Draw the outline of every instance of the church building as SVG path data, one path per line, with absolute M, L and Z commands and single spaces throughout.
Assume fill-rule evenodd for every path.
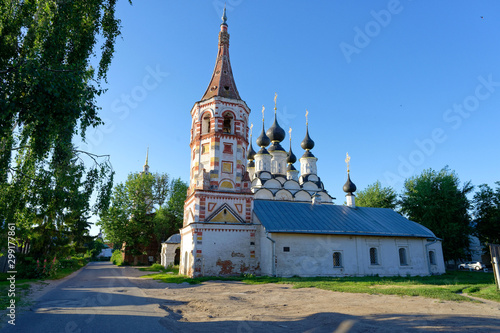
M 282 276 L 302 276 L 427 275 L 444 273 L 445 269 L 440 239 L 424 226 L 410 221 L 391 209 L 356 207 L 354 194 L 356 187 L 350 178 L 349 166 L 347 172 L 347 181 L 344 187 L 347 205 L 335 205 L 318 174 L 317 159 L 311 150 L 316 146 L 309 133 L 306 112 L 306 134 L 300 145 L 303 151 L 299 171 L 294 167 L 297 158 L 292 150 L 292 139 L 287 152 L 281 144 L 286 138 L 286 131 L 279 126 L 276 114 L 277 108 L 275 95 L 274 124 L 266 130 L 264 123 L 264 108 L 261 134 L 256 138 L 257 152 L 253 149 L 249 119 L 250 109 L 241 98 L 236 86 L 229 57 L 229 35 L 225 9 L 219 34 L 217 58 L 211 80 L 201 100 L 195 103 L 191 111 L 192 121 L 190 143 L 191 158 L 189 186 L 184 208 L 184 222 L 181 230 L 180 273 L 190 276 L 218 276 L 248 274 Z

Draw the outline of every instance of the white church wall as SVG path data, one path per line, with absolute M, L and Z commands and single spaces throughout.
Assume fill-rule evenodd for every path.
M 302 186 L 303 189 L 309 191 L 318 191 L 319 189 L 317 185 L 315 183 L 308 181 L 309 182 L 305 182 Z
M 332 203 L 333 201 L 331 197 L 325 192 L 319 192 L 318 195 L 320 195 L 322 203 Z
M 274 195 L 273 194 L 270 190 L 266 189 L 260 189 L 255 192 L 254 199 L 261 199 L 268 200 L 272 200 L 274 199 Z
M 379 237 L 350 236 L 336 235 L 298 234 L 273 233 L 272 237 L 276 242 L 276 254 L 277 258 L 276 271 L 277 276 L 354 276 L 377 275 L 384 276 L 405 275 L 429 275 L 429 265 L 426 253 L 425 239 L 411 238 Z M 262 247 L 262 271 L 266 274 L 272 272 L 272 264 L 268 265 L 266 258 L 272 258 L 268 247 Z M 438 264 L 431 271 L 435 273 L 444 273 L 444 265 L 441 253 L 436 250 L 436 260 Z M 399 248 L 404 248 L 407 256 L 407 265 L 400 265 Z M 370 248 L 375 248 L 377 253 L 377 261 L 374 265 L 370 261 Z M 340 253 L 340 263 L 339 267 L 334 267 L 334 252 Z
M 193 272 L 193 265 L 194 259 L 193 255 L 195 238 L 194 240 L 193 230 L 191 226 L 187 226 L 181 230 L 180 258 L 179 269 L 179 274 L 187 275 L 191 276 Z
M 294 194 L 294 197 L 295 201 L 304 202 L 311 202 L 312 199 L 310 194 L 302 189 Z
M 173 265 L 175 260 L 176 249 L 180 248 L 180 244 L 174 243 L 162 243 L 161 252 L 160 257 L 161 255 L 161 265 L 165 267 L 166 269 L 169 265 Z
M 298 182 L 294 180 L 288 180 L 284 183 L 283 187 L 286 189 L 290 190 L 294 190 L 296 191 L 301 189 L 301 188 Z
M 255 226 L 242 224 L 212 224 L 205 223 L 196 227 L 197 241 L 195 248 L 195 276 L 218 276 L 246 274 L 260 274 L 260 270 L 256 271 L 259 265 L 260 241 L 256 234 Z

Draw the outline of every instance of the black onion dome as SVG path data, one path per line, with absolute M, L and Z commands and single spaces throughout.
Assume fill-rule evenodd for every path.
M 254 157 L 256 153 L 254 150 L 252 145 L 250 141 L 250 146 L 247 152 L 247 160 L 251 160 L 250 161 L 254 160 Z
M 279 142 L 283 141 L 286 135 L 284 129 L 279 126 L 276 115 L 275 113 L 274 121 L 273 125 L 266 131 L 266 134 L 272 142 L 276 142 L 275 141 Z
M 348 173 L 348 178 L 346 182 L 343 187 L 343 191 L 351 194 L 356 191 L 356 185 L 351 181 L 350 176 Z
M 304 150 L 308 150 L 313 149 L 314 145 L 315 145 L 314 141 L 310 138 L 307 127 L 306 129 L 306 135 L 302 142 L 301 141 L 301 146 Z
M 262 130 L 262 131 L 258 138 L 256 140 L 257 145 L 260 147 L 266 147 L 270 144 L 270 140 L 268 136 L 265 133 L 264 128 L 264 124 Z
M 281 151 L 285 152 L 285 151 L 281 145 L 280 144 L 280 143 L 275 141 L 275 142 L 272 143 L 268 150 L 269 152 L 276 151 Z
M 315 156 L 308 150 L 306 150 L 303 155 L 302 158 L 314 158 Z
M 288 164 L 292 164 L 296 162 L 297 160 L 297 159 L 293 152 L 291 147 L 290 146 L 290 151 L 289 149 L 287 160 L 286 160 Z
M 266 155 L 270 155 L 268 151 L 264 148 L 266 147 L 261 147 L 261 149 L 255 154 Z
M 288 164 L 287 171 L 296 171 L 296 168 L 292 165 L 294 164 Z

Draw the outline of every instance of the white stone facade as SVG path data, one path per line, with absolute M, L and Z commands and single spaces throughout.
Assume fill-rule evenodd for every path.
M 444 273 L 445 269 L 440 242 L 425 246 L 431 243 L 422 238 L 379 237 L 337 235 L 311 234 L 270 233 L 260 232 L 261 248 L 261 271 L 263 275 L 273 275 L 286 277 L 295 276 L 313 277 L 318 276 L 365 276 L 369 275 L 390 276 L 421 276 Z M 371 262 L 370 249 L 376 249 L 377 264 Z M 275 241 L 275 265 L 273 268 L 273 242 L 266 237 L 269 237 Z M 429 257 L 429 251 L 433 251 L 434 261 L 430 264 Z M 400 257 L 400 250 L 406 258 L 404 263 Z M 334 259 L 334 252 L 336 255 L 338 259 Z
M 257 229 L 255 225 L 251 224 L 194 223 L 183 229 L 181 254 L 180 273 L 189 276 L 217 276 L 247 274 L 260 274 L 260 240 L 256 235 Z

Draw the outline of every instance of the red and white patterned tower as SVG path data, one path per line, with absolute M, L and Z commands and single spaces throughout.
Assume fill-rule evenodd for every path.
M 187 275 L 196 276 L 207 274 L 218 275 L 237 274 L 236 268 L 230 270 L 217 268 L 217 262 L 229 260 L 224 252 L 235 253 L 229 250 L 235 240 L 223 235 L 235 231 L 241 234 L 255 235 L 254 227 L 249 227 L 252 222 L 253 196 L 250 189 L 250 179 L 246 170 L 246 150 L 248 146 L 248 122 L 250 109 L 240 97 L 234 80 L 229 57 L 229 36 L 227 29 L 225 9 L 220 28 L 217 59 L 210 83 L 201 100 L 195 103 L 191 111 L 192 122 L 190 146 L 191 150 L 190 182 L 184 209 L 184 223 L 181 232 L 182 241 L 181 264 L 181 272 Z M 251 261 L 244 259 L 241 264 L 247 268 L 252 265 Z M 250 253 L 236 252 L 243 255 L 237 258 L 250 258 Z M 214 232 L 219 236 L 209 236 Z

